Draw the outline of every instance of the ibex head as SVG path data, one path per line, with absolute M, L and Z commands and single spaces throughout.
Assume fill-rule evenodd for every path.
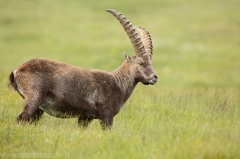
M 152 52 L 153 50 L 151 37 L 149 33 L 146 29 L 141 27 L 133 26 L 132 25 L 129 20 L 127 20 L 125 16 L 124 16 L 120 13 L 113 10 L 107 9 L 106 11 L 114 15 L 119 21 L 122 25 L 128 36 L 134 48 L 136 55 L 137 56 L 129 56 L 125 53 L 124 52 L 125 58 L 126 58 L 128 63 L 131 64 L 131 69 L 136 72 L 135 73 L 135 77 L 138 82 L 141 82 L 146 85 L 150 84 L 154 85 L 157 81 L 158 77 L 152 67 Z

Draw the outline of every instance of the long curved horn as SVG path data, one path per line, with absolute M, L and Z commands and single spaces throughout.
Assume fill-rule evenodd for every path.
M 138 33 L 135 28 L 136 27 L 133 27 L 129 20 L 127 20 L 125 16 L 124 16 L 120 13 L 114 10 L 108 9 L 105 10 L 110 13 L 116 17 L 123 27 L 129 38 L 134 48 L 136 55 L 136 56 L 140 57 L 144 57 L 142 56 L 146 55 L 146 52 L 144 48 L 144 45 L 142 44 L 141 37 L 139 37 Z
M 145 28 L 138 26 L 136 26 L 137 29 L 140 34 L 141 40 L 144 46 L 145 50 L 148 55 L 152 57 L 153 51 L 152 40 L 150 34 Z

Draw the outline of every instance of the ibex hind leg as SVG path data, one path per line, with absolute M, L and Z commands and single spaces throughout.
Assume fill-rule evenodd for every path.
M 21 113 L 18 115 L 17 120 L 18 123 L 27 123 L 31 124 L 32 123 L 36 123 L 40 119 L 44 112 L 43 110 L 39 109 L 39 106 L 42 104 L 43 100 L 43 96 L 41 95 L 30 96 L 30 98 L 25 95 L 25 99 L 26 101 L 23 109 Z

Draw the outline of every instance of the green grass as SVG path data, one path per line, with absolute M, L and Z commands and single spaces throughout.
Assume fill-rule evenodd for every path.
M 0 123 L 0 158 L 18 158 L 23 157 L 42 158 L 46 157 L 61 158 L 137 158 L 162 158 L 166 159 L 179 158 L 215 159 L 227 158 L 240 159 L 240 18 L 240 1 L 234 0 L 226 1 L 222 0 L 198 1 L 182 0 L 176 1 L 171 0 L 129 1 L 78 1 L 48 0 L 36 1 L 0 0 Z M 95 68 L 111 71 L 118 67 L 124 59 L 122 52 L 126 51 L 129 55 L 134 55 L 133 49 L 121 26 L 113 16 L 103 10 L 108 8 L 115 9 L 123 13 L 135 25 L 143 26 L 151 33 L 154 49 L 153 66 L 159 77 L 159 82 L 153 86 L 146 86 L 139 84 L 120 112 L 114 119 L 114 124 L 111 131 L 102 131 L 97 120 L 92 123 L 87 130 L 82 130 L 77 127 L 77 119 L 58 119 L 45 114 L 38 125 L 16 125 L 16 117 L 23 107 L 24 102 L 17 93 L 7 88 L 9 74 L 16 67 L 32 58 L 44 57 L 69 63 L 82 67 Z

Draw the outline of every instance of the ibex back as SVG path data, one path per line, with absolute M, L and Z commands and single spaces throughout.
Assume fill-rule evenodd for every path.
M 17 121 L 21 123 L 32 123 L 38 121 L 44 112 L 56 117 L 63 118 L 78 118 L 78 123 L 80 127 L 87 127 L 90 122 L 94 119 L 99 119 L 103 129 L 107 128 L 111 128 L 113 122 L 113 118 L 119 111 L 130 96 L 135 87 L 138 82 L 141 82 L 146 85 L 156 83 L 158 78 L 153 69 L 151 60 L 152 56 L 152 43 L 151 38 L 147 30 L 141 27 L 134 27 L 121 13 L 108 9 L 107 11 L 115 16 L 122 25 L 128 35 L 136 54 L 135 56 L 129 56 L 124 53 L 126 59 L 121 66 L 112 72 L 108 72 L 99 70 L 82 68 L 61 62 L 42 58 L 37 59 L 33 59 L 23 64 L 11 72 L 10 77 L 9 76 L 10 81 L 9 86 L 12 86 L 24 98 L 25 102 L 23 110 L 17 117 Z

